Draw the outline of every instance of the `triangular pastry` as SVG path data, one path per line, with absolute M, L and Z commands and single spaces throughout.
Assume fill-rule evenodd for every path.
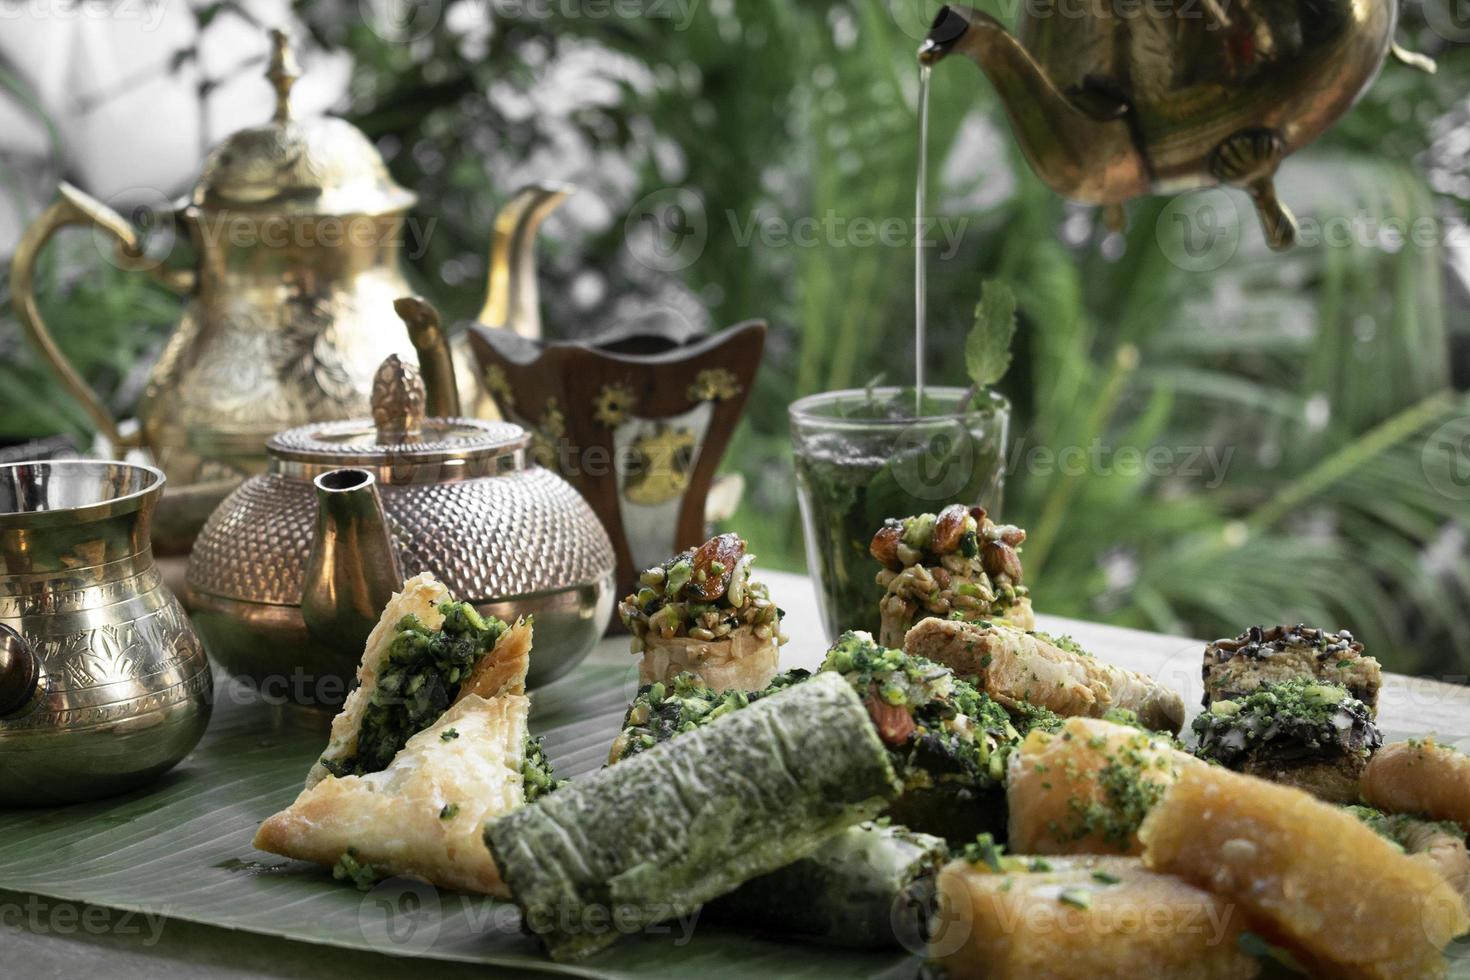
M 520 620 L 512 627 L 476 616 L 466 605 L 447 605 L 449 592 L 429 575 L 419 575 L 392 598 L 367 643 L 357 686 L 334 721 L 329 746 L 308 776 L 306 787 L 291 806 L 262 823 L 254 842 L 257 849 L 334 866 L 345 854 L 381 873 L 418 875 L 445 887 L 505 896 L 509 895 L 481 836 L 484 821 L 524 803 L 528 750 L 532 769 L 544 765 L 528 734 L 529 699 L 524 692 L 532 635 L 530 622 Z M 413 656 L 412 645 L 439 641 L 430 676 L 407 684 L 402 664 Z M 474 650 L 474 644 L 488 642 L 491 631 L 499 631 L 489 651 Z M 445 609 L 457 620 L 446 630 Z M 404 688 L 397 698 L 383 686 Z M 453 700 L 442 711 L 436 698 Z

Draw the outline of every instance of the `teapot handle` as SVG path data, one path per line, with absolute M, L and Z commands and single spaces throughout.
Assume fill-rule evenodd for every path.
M 15 629 L 0 623 L 0 718 L 17 713 L 31 702 L 39 684 L 39 660 L 34 651 Z
M 56 344 L 41 315 L 34 296 L 34 269 L 40 254 L 55 232 L 69 226 L 92 226 L 102 229 L 115 239 L 115 261 L 123 270 L 148 272 L 157 280 L 175 291 L 183 292 L 192 288 L 193 274 L 178 274 L 162 268 L 161 264 L 147 257 L 135 229 L 114 211 L 70 184 L 64 182 L 59 185 L 59 197 L 25 232 L 15 251 L 10 270 L 10 290 L 17 316 L 33 343 L 51 365 L 65 387 L 79 402 L 98 427 L 116 447 L 132 447 L 142 444 L 138 436 L 122 436 L 113 417 Z

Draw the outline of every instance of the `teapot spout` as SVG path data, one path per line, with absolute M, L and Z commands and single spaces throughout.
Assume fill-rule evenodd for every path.
M 537 339 L 542 336 L 534 245 L 537 232 L 544 219 L 576 189 L 571 185 L 555 183 L 531 184 L 517 191 L 498 213 L 494 222 L 486 302 L 477 320 L 486 327 L 508 329 L 522 336 Z
M 930 66 L 956 52 L 973 60 L 993 84 L 1005 108 L 1023 153 L 1035 173 L 1058 194 L 1079 202 L 1103 205 L 1114 204 L 1145 194 L 1150 186 L 1148 163 L 1132 137 L 1126 103 L 1090 93 L 1079 93 L 1086 101 L 1075 101 L 1057 89 L 1042 67 L 995 18 L 966 6 L 943 6 L 918 52 L 920 62 Z
M 308 630 L 316 642 L 356 658 L 361 652 L 382 611 L 402 583 L 397 554 L 389 533 L 373 473 L 360 469 L 339 469 L 319 475 L 314 481 L 318 506 L 316 534 L 307 567 L 302 600 L 302 615 Z

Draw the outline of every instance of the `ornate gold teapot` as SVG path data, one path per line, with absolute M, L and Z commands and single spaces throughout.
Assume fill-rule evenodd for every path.
M 288 97 L 299 72 L 284 35 L 277 30 L 267 76 L 278 94 L 273 120 L 236 133 L 215 148 L 191 194 L 172 216 L 193 242 L 197 265 L 187 270 L 167 269 L 144 255 L 138 233 L 114 211 L 69 185 L 61 185 L 59 198 L 25 233 L 11 265 L 11 287 L 19 319 L 68 388 L 115 447 L 146 446 L 174 486 L 163 507 L 183 487 L 237 478 L 266 468 L 266 439 L 291 425 L 366 415 L 372 376 L 382 360 L 401 346 L 402 328 L 392 313 L 392 300 L 411 291 L 399 268 L 406 213 L 416 196 L 393 182 L 378 151 L 359 130 L 339 118 L 296 119 Z M 33 293 L 33 271 L 39 253 L 58 228 L 90 224 L 115 242 L 116 261 L 122 268 L 147 272 L 188 298 L 181 320 L 149 378 L 139 409 L 139 432 L 125 434 L 52 341 L 38 310 Z
M 1272 178 L 1282 158 L 1313 140 L 1341 116 L 1372 81 L 1390 50 L 1404 62 L 1432 72 L 1433 62 L 1393 44 L 1397 0 L 1210 0 L 1112 4 L 1099 0 L 1069 5 L 1060 0 L 1022 4 L 1015 37 L 990 15 L 960 5 L 942 8 L 918 54 L 929 65 L 956 51 L 975 61 L 997 89 L 1028 162 L 1040 178 L 1059 194 L 1080 202 L 1106 206 L 1109 225 L 1122 227 L 1122 202 L 1147 194 L 1170 194 L 1221 183 L 1244 188 L 1253 198 L 1268 244 L 1278 250 L 1295 242 L 1295 219 L 1276 197 Z

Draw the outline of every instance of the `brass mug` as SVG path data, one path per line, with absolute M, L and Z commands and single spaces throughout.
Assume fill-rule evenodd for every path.
M 201 645 L 179 602 L 163 583 L 149 544 L 149 524 L 166 480 L 155 467 L 90 460 L 63 460 L 0 465 L 0 775 L 0 805 L 38 805 L 94 799 L 134 788 L 168 770 L 192 750 L 207 727 L 212 701 L 212 675 Z

